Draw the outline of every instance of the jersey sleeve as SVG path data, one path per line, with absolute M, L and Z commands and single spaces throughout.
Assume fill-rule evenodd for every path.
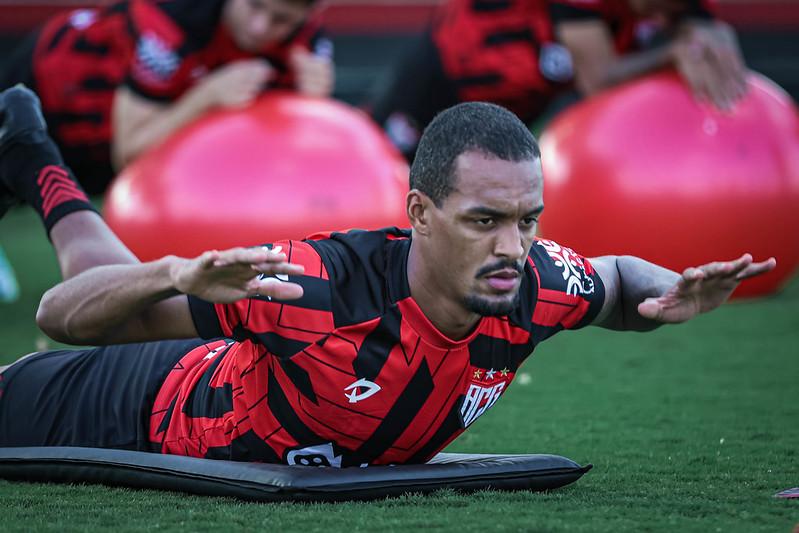
M 311 342 L 333 330 L 329 281 L 325 268 L 319 256 L 309 244 L 298 241 L 280 241 L 265 247 L 285 252 L 290 263 L 303 265 L 306 271 L 303 275 L 280 278 L 301 285 L 304 291 L 303 297 L 295 300 L 278 300 L 261 296 L 240 300 L 230 304 L 215 304 L 189 295 L 189 301 L 192 318 L 199 335 L 205 339 L 225 337 L 241 341 L 248 339 L 266 346 L 273 352 L 280 352 L 278 346 L 285 346 L 292 354 L 297 352 L 294 342 Z
M 535 305 L 532 316 L 533 325 L 544 331 L 544 339 L 562 329 L 577 329 L 588 325 L 597 317 L 604 303 L 605 292 L 603 282 L 589 260 L 572 250 L 553 241 L 544 239 L 536 239 L 527 260 L 532 264 L 536 277 L 537 288 Z
M 136 94 L 146 99 L 162 102 L 174 101 L 190 84 L 190 73 L 184 57 L 188 36 L 186 31 L 162 9 L 147 0 L 132 0 L 128 12 L 130 33 L 134 42 L 134 46 L 125 81 L 125 85 Z

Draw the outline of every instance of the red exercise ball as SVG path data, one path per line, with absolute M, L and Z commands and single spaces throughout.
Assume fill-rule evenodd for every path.
M 758 260 L 777 257 L 777 268 L 767 275 L 746 281 L 736 292 L 736 296 L 764 295 L 775 291 L 789 278 L 799 263 L 799 115 L 789 96 L 770 80 L 759 75 L 750 75 L 747 94 L 729 114 L 696 102 L 683 82 L 671 71 L 627 83 L 577 105 L 560 115 L 541 137 L 546 209 L 541 228 L 544 236 L 567 243 L 585 255 L 620 254 L 636 255 L 678 271 L 711 261 L 736 258 L 748 251 Z
M 138 159 L 119 175 L 107 194 L 103 213 L 109 225 L 142 261 L 170 254 L 192 257 L 206 250 L 261 244 L 287 238 L 300 239 L 316 232 L 354 228 L 372 229 L 392 225 L 407 226 L 404 197 L 408 189 L 408 164 L 366 115 L 342 103 L 275 92 L 264 96 L 247 109 L 219 111 L 199 119 Z

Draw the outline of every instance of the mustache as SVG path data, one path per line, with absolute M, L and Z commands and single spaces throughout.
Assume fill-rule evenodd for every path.
M 500 260 L 496 262 L 480 268 L 476 274 L 475 278 L 479 278 L 487 274 L 505 269 L 513 269 L 519 274 L 523 273 L 523 263 L 510 260 Z

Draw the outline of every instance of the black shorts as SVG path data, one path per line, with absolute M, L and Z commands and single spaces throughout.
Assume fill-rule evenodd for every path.
M 4 90 L 19 83 L 23 83 L 34 91 L 36 90 L 33 72 L 33 55 L 38 41 L 39 31 L 28 35 L 15 47 L 13 52 L 6 56 L 0 65 L 0 90 Z
M 77 446 L 149 451 L 158 451 L 149 442 L 149 420 L 157 392 L 169 372 L 186 353 L 206 342 L 199 339 L 119 345 L 81 350 L 58 350 L 38 353 L 8 368 L 0 377 L 0 447 L 25 446 Z

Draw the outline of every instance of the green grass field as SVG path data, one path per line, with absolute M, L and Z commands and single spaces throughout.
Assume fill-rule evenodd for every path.
M 473 531 L 769 531 L 790 533 L 799 522 L 799 500 L 775 500 L 774 493 L 799 483 L 799 282 L 795 280 L 779 296 L 732 305 L 682 326 L 663 328 L 652 334 L 622 334 L 595 329 L 563 334 L 542 345 L 521 370 L 528 378 L 517 379 L 503 400 L 448 449 L 461 452 L 540 452 L 561 454 L 596 467 L 574 486 L 545 494 L 524 492 L 505 494 L 489 491 L 467 496 L 445 491 L 426 497 L 416 495 L 370 503 L 328 504 L 257 504 L 152 491 L 124 490 L 101 487 L 11 483 L 0 481 L 0 531 L 139 530 L 209 531 L 230 530 L 356 531 L 426 529 Z M 58 277 L 54 257 L 36 217 L 21 209 L 0 220 L 0 244 L 16 267 L 23 292 L 19 303 L 0 306 L 0 365 L 45 343 L 33 321 L 38 298 Z

